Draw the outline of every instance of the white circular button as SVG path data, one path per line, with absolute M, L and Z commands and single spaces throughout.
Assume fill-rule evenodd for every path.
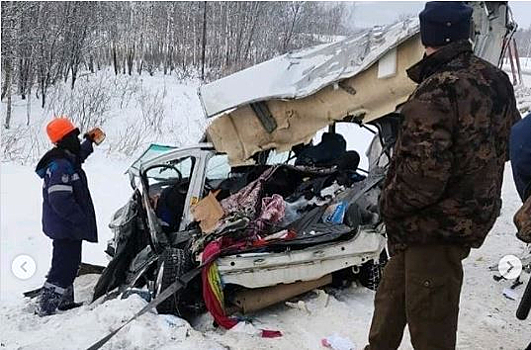
M 35 274 L 36 270 L 36 264 L 33 258 L 27 255 L 19 255 L 13 260 L 12 265 L 12 271 L 14 275 L 18 278 L 22 280 L 26 280 L 30 278 Z
M 515 279 L 519 277 L 522 271 L 522 264 L 521 260 L 517 257 L 513 255 L 506 255 L 500 259 L 498 266 L 498 270 L 503 277 L 507 279 Z

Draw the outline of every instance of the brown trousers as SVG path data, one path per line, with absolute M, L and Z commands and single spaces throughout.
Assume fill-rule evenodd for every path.
M 404 329 L 407 323 L 409 330 L 412 344 L 415 350 L 454 350 L 456 345 L 456 335 L 458 319 L 460 294 L 463 278 L 462 260 L 468 256 L 471 249 L 452 245 L 431 245 L 410 247 L 391 257 L 384 270 L 382 279 L 375 296 L 375 307 L 369 337 L 369 344 L 365 350 L 397 350 L 402 340 Z

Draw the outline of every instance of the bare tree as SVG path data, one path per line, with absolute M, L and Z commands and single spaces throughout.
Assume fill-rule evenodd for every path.
M 72 89 L 83 70 L 94 72 L 105 67 L 113 67 L 115 75 L 126 74 L 141 74 L 145 71 L 152 75 L 159 70 L 169 75 L 178 68 L 180 76 L 199 72 L 202 79 L 216 78 L 294 49 L 323 42 L 323 38 L 341 34 L 349 34 L 344 24 L 347 13 L 344 3 L 298 2 L 169 2 L 28 2 L 2 2 L 2 76 L 1 89 L 2 99 L 10 99 L 9 95 L 15 92 L 24 100 L 34 88 L 43 108 L 46 104 L 48 88 L 59 81 L 69 82 Z M 5 127 L 10 124 L 6 114 Z
M 201 64 L 201 79 L 204 80 L 205 63 L 206 43 L 207 18 L 207 1 L 203 1 L 203 16 L 202 43 Z

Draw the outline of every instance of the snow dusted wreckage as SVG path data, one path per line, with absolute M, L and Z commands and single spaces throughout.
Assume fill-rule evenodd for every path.
M 213 119 L 206 131 L 205 143 L 185 148 L 152 145 L 128 170 L 134 193 L 129 202 L 116 213 L 110 225 L 115 234 L 106 251 L 112 258 L 95 287 L 94 298 L 142 293 L 162 313 L 174 313 L 187 317 L 208 308 L 219 325 L 229 328 L 238 321 L 237 315 L 255 311 L 321 286 L 356 279 L 373 290 L 378 284 L 380 269 L 386 259 L 386 232 L 378 211 L 378 197 L 400 123 L 398 108 L 416 87 L 406 76 L 406 69 L 423 57 L 417 19 L 410 19 L 387 27 L 375 28 L 363 34 L 340 41 L 286 54 L 200 87 L 199 94 L 206 116 Z M 506 2 L 471 2 L 474 9 L 474 48 L 477 55 L 499 66 L 514 28 Z M 346 150 L 343 138 L 334 132 L 337 122 L 354 123 L 376 133 L 367 154 L 369 166 L 361 176 L 358 153 Z M 318 131 L 328 127 L 319 146 L 308 145 Z

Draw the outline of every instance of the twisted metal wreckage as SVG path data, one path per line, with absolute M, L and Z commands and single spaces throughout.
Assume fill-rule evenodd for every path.
M 110 226 L 115 235 L 107 250 L 112 259 L 94 289 L 94 301 L 138 293 L 150 302 L 131 319 L 89 348 L 98 349 L 135 318 L 155 307 L 162 313 L 174 313 L 187 317 L 208 308 L 219 325 L 231 329 L 246 314 L 322 286 L 357 279 L 371 289 L 377 286 L 380 268 L 385 261 L 385 228 L 378 212 L 378 197 L 400 121 L 397 108 L 416 87 L 406 76 L 406 69 L 423 57 L 418 20 L 410 19 L 385 27 L 377 27 L 362 34 L 336 42 L 288 53 L 200 87 L 198 92 L 206 117 L 212 120 L 206 131 L 204 143 L 186 148 L 153 145 L 128 170 L 134 192 L 130 201 L 116 213 Z M 477 55 L 500 67 L 516 28 L 506 2 L 471 2 L 474 12 L 474 50 Z M 356 152 L 349 152 L 334 131 L 336 122 L 354 122 L 374 132 L 370 125 L 378 130 L 368 151 L 369 167 L 365 176 L 357 167 Z M 300 146 L 310 142 L 318 131 L 329 126 L 330 145 Z M 280 336 L 280 332 L 263 330 L 263 337 Z

